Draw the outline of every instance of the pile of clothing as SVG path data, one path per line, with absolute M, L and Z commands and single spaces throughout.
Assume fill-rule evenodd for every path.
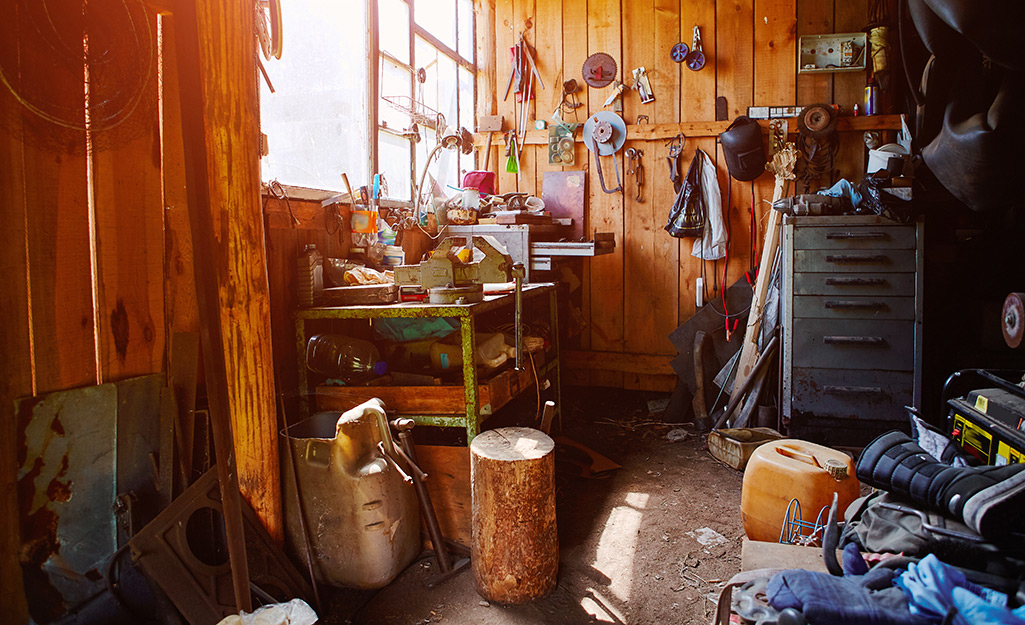
M 843 624 L 922 625 L 991 623 L 1025 625 L 1025 532 L 1025 464 L 994 466 L 970 466 L 950 441 L 913 416 L 915 439 L 899 431 L 885 433 L 864 449 L 857 463 L 857 478 L 879 490 L 854 502 L 848 509 L 842 534 L 830 541 L 828 527 L 823 555 L 831 574 L 797 569 L 747 572 L 730 581 L 737 590 L 725 594 L 726 606 L 720 601 L 720 622 L 731 609 L 743 619 L 760 625 Z M 835 561 L 836 546 L 842 548 L 842 566 Z

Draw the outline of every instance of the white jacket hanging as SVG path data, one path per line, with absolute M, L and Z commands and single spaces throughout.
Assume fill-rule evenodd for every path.
M 701 190 L 706 213 L 703 238 L 693 241 L 692 256 L 708 260 L 717 260 L 725 257 L 727 241 L 723 218 L 721 197 L 716 168 L 706 153 L 698 148 L 697 155 L 700 159 L 701 173 Z

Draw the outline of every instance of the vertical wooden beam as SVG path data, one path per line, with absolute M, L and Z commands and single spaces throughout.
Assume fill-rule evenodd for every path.
M 515 129 L 519 108 L 515 101 L 516 96 L 513 92 L 514 86 L 509 90 L 508 98 L 503 99 L 512 67 L 509 50 L 516 42 L 521 25 L 516 24 L 514 0 L 497 0 L 495 7 L 495 33 L 496 101 L 497 113 L 505 118 L 505 128 Z M 509 193 L 517 190 L 517 175 L 506 171 L 506 160 L 505 151 L 508 144 L 502 141 L 500 137 L 496 137 L 497 144 L 497 158 L 493 161 L 496 165 L 499 193 Z
M 476 22 L 475 26 L 477 71 L 476 82 L 477 106 L 477 120 L 484 116 L 497 114 L 496 53 L 495 0 L 475 0 Z M 489 170 L 497 171 L 497 155 L 500 153 L 493 140 L 489 162 Z M 481 152 L 476 167 L 482 169 L 484 156 Z
M 608 157 L 600 158 L 594 157 L 590 164 L 589 206 L 590 233 L 611 232 L 616 238 L 615 252 L 590 259 L 590 287 L 591 305 L 590 316 L 591 348 L 606 351 L 623 351 L 624 339 L 624 197 L 622 193 L 607 194 L 602 191 L 598 178 L 598 166 L 604 169 L 606 186 L 615 187 L 616 177 L 613 158 Z M 622 51 L 622 4 L 615 0 L 588 0 L 587 12 L 588 53 L 604 52 L 616 59 L 619 68 L 618 79 L 623 80 L 624 67 Z M 615 372 L 591 372 L 591 383 L 599 386 L 622 387 L 622 374 Z M 604 89 L 588 89 L 589 111 L 597 112 L 613 89 L 611 85 Z M 621 180 L 624 176 L 623 151 L 616 155 Z
M 274 391 L 268 285 L 260 191 L 257 51 L 253 33 L 255 13 L 249 3 L 224 1 L 197 3 L 198 30 L 202 68 L 207 159 L 214 244 L 211 264 L 199 267 L 217 276 L 219 311 L 239 484 L 243 496 L 251 504 L 271 536 L 280 542 L 283 538 L 283 528 Z
M 217 244 L 213 204 L 212 171 L 207 152 L 223 157 L 219 151 L 209 149 L 216 139 L 207 137 L 206 110 L 208 106 L 204 86 L 210 74 L 221 75 L 215 70 L 225 59 L 217 55 L 210 58 L 206 39 L 217 25 L 229 30 L 239 25 L 228 21 L 220 24 L 197 10 L 197 2 L 182 0 L 177 8 L 175 17 L 182 115 L 182 128 L 189 207 L 190 224 L 197 253 L 195 268 L 201 332 L 201 342 L 215 451 L 235 603 L 239 610 L 251 611 L 252 607 L 236 458 L 237 446 L 233 445 L 233 406 L 227 362 L 230 356 L 221 329 L 219 287 L 223 272 L 217 259 L 225 256 L 224 249 L 214 250 Z M 228 37 L 224 41 L 226 46 L 233 39 Z
M 165 325 L 165 344 L 170 345 L 170 339 L 175 333 L 184 332 L 199 333 L 199 325 L 193 257 L 192 235 L 190 230 L 184 164 L 184 149 L 181 131 L 181 107 L 173 19 L 160 19 L 161 37 L 160 123 L 162 190 L 164 225 Z M 174 355 L 168 349 L 168 360 Z
M 796 44 L 797 22 L 797 0 L 754 0 L 754 105 L 765 106 L 789 105 L 796 100 Z
M 536 0 L 534 12 L 532 42 L 535 46 L 537 67 L 547 89 L 538 91 L 535 101 L 535 117 L 549 121 L 550 126 L 553 114 L 560 107 L 563 82 L 571 76 L 564 78 L 563 55 L 563 8 L 561 0 Z M 560 165 L 549 164 L 547 144 L 534 147 L 535 189 L 538 196 L 542 195 L 544 172 L 561 170 Z M 572 122 L 574 117 L 570 114 L 565 121 Z
M 7 124 L 0 124 L 0 159 L 4 164 L 0 171 L 0 231 L 4 233 L 5 243 L 0 246 L 0 307 L 4 312 L 4 320 L 0 327 L 0 403 L 0 611 L 12 625 L 22 625 L 30 621 L 19 559 L 21 545 L 17 491 L 17 470 L 21 463 L 17 448 L 19 433 L 14 408 L 14 399 L 32 393 L 32 366 L 30 345 L 29 294 L 28 275 L 26 187 L 22 124 L 19 116 L 11 115 Z M 20 106 L 6 86 L 0 86 L 0 110 L 13 111 Z

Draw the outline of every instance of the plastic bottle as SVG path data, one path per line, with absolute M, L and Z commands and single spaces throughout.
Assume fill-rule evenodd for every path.
M 300 307 L 311 307 L 322 297 L 324 289 L 324 262 L 323 257 L 314 244 L 307 244 L 303 253 L 298 258 L 298 291 Z
M 879 114 L 879 87 L 874 77 L 870 77 L 866 85 L 865 90 L 864 115 L 875 115 Z
M 387 363 L 381 360 L 379 349 L 371 342 L 364 340 L 337 334 L 321 334 L 310 337 L 306 351 L 306 363 L 310 370 L 335 380 L 350 384 L 383 375 L 387 372 Z

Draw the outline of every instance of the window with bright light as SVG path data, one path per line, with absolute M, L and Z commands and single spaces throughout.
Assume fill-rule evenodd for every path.
M 384 174 L 390 198 L 409 200 L 426 167 L 427 178 L 451 194 L 447 186 L 458 186 L 465 172 L 474 169 L 473 156 L 442 149 L 430 163 L 426 162 L 437 144 L 439 134 L 474 128 L 476 64 L 473 0 L 378 0 L 378 50 L 372 49 L 366 37 L 369 3 L 331 0 L 290 0 L 281 3 L 285 50 L 281 59 L 263 62 L 274 91 L 261 79 L 261 131 L 267 135 L 268 155 L 262 158 L 262 176 L 265 181 L 276 179 L 283 184 L 341 191 L 341 173 L 346 173 L 354 185 L 369 184 L 371 142 L 376 142 L 377 172 Z M 379 75 L 378 94 L 368 94 L 370 59 L 377 59 Z M 370 97 L 378 99 L 377 129 L 371 130 Z
M 457 150 L 440 150 L 435 160 L 429 159 L 438 144 L 438 134 L 458 134 L 461 128 L 472 130 L 474 126 L 476 66 L 473 5 L 472 0 L 379 0 L 380 87 L 378 141 L 378 165 L 388 182 L 390 196 L 410 200 L 412 187 L 423 178 L 427 188 L 434 181 L 445 195 L 452 195 L 452 187 L 459 187 L 464 174 L 474 168 L 473 155 L 466 155 Z
M 261 79 L 261 129 L 267 136 L 268 154 L 261 159 L 263 181 L 277 179 L 282 184 L 340 191 L 343 171 L 352 182 L 368 180 L 369 115 L 367 90 L 368 78 L 366 27 L 366 3 L 331 0 L 289 0 L 281 2 L 283 39 L 282 58 L 263 62 L 275 91 L 271 93 L 266 81 Z

